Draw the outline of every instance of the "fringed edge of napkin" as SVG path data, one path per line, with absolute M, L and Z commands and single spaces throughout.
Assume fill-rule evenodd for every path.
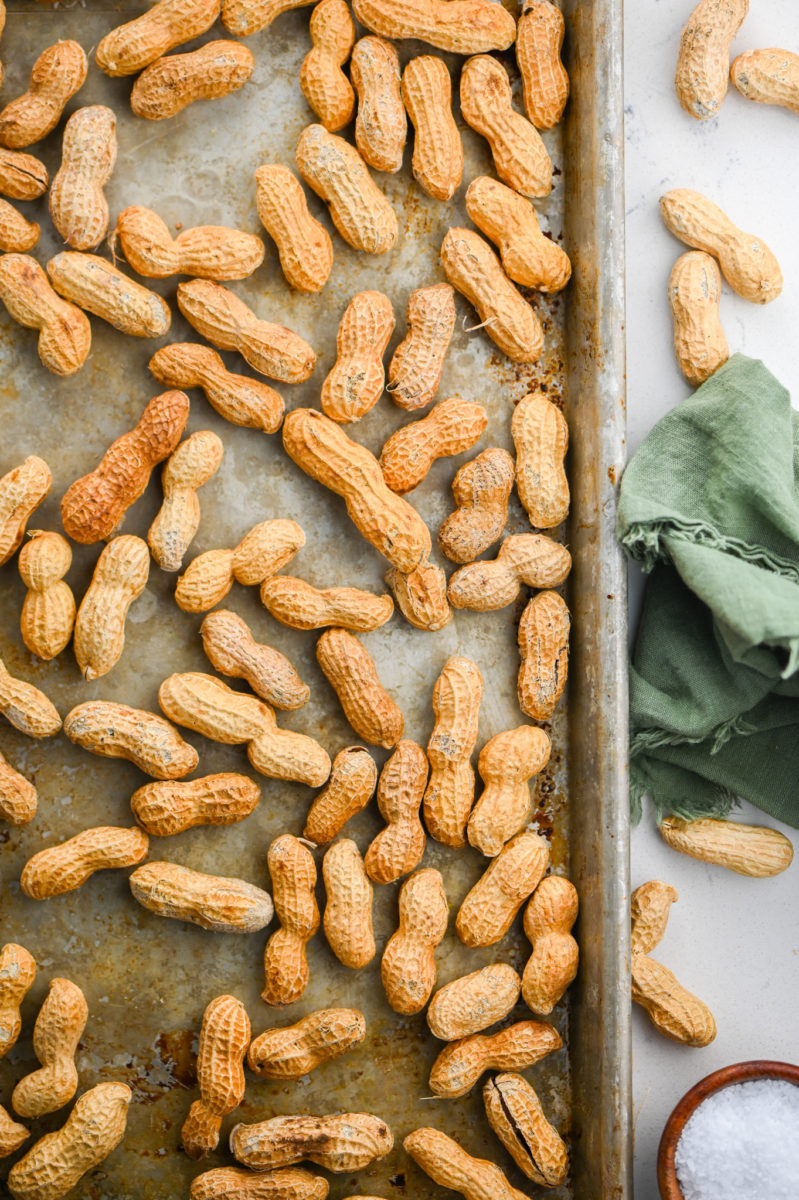
M 620 536 L 619 540 L 626 554 L 639 563 L 645 572 L 650 573 L 659 561 L 672 561 L 663 544 L 663 538 L 667 536 L 702 545 L 730 554 L 739 559 L 799 583 L 799 565 L 762 547 L 755 547 L 744 541 L 723 535 L 715 528 L 703 522 L 675 521 L 672 517 L 657 521 L 632 523 Z

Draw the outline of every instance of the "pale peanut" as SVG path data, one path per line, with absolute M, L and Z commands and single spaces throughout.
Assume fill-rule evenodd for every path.
M 364 747 L 352 746 L 339 751 L 334 760 L 327 785 L 315 798 L 308 812 L 302 836 L 315 844 L 324 844 L 332 841 L 348 821 L 368 804 L 374 792 L 377 781 L 377 767 L 372 757 Z
M 498 855 L 505 844 L 527 824 L 531 814 L 530 782 L 548 763 L 551 749 L 549 737 L 539 727 L 524 725 L 498 734 L 485 743 L 478 760 L 478 770 L 486 786 L 470 814 L 467 830 L 468 842 L 490 858 Z
M 52 182 L 49 195 L 50 216 L 59 234 L 73 249 L 83 251 L 96 248 L 107 233 L 109 221 L 108 204 L 103 191 L 113 171 L 117 157 L 116 118 L 112 110 L 106 106 L 96 105 L 79 109 L 71 115 L 64 129 L 61 164 Z
M 507 451 L 499 448 L 489 448 L 459 469 L 452 482 L 452 490 L 457 508 L 444 522 L 439 530 L 438 541 L 441 551 L 451 560 L 458 563 L 471 563 L 500 538 L 507 522 L 509 497 L 515 477 L 515 463 Z
M 282 271 L 290 286 L 302 292 L 313 293 L 320 291 L 328 280 L 333 262 L 333 250 L 331 238 L 324 226 L 310 213 L 302 186 L 288 168 L 280 164 L 266 164 L 255 171 L 257 211 L 260 221 L 277 246 Z
M 350 73 L 353 85 L 358 95 L 358 109 L 355 127 L 356 146 L 365 162 L 374 169 L 387 172 L 397 172 L 402 164 L 407 133 L 407 122 L 400 84 L 400 67 L 397 52 L 389 42 L 377 37 L 364 37 L 357 42 L 352 53 Z
M 490 55 L 479 55 L 467 60 L 461 76 L 460 87 L 461 111 L 466 122 L 489 142 L 496 171 L 501 180 L 516 191 L 528 197 L 543 197 L 550 193 L 552 186 L 552 164 L 544 144 L 535 126 L 513 108 L 510 83 L 504 67 Z
M 487 0 L 354 0 L 353 9 L 356 18 L 370 30 L 388 39 L 418 39 L 443 50 L 461 54 L 472 54 L 486 51 L 507 49 L 515 39 L 515 20 L 509 12 Z
M 325 414 L 334 421 L 344 423 L 357 421 L 373 408 L 382 395 L 385 377 L 383 355 L 394 328 L 394 314 L 390 300 L 381 292 L 367 291 L 356 294 L 347 307 L 339 325 L 337 336 L 337 360 L 322 386 L 321 405 Z
M 137 865 L 148 853 L 148 837 L 141 829 L 102 826 L 86 830 L 63 842 L 40 851 L 27 861 L 21 875 L 20 884 L 25 895 L 32 899 L 41 900 L 70 892 L 82 886 L 95 871 Z
M 465 829 L 474 800 L 475 776 L 470 760 L 477 740 L 479 712 L 483 691 L 483 678 L 475 663 L 463 656 L 454 656 L 447 661 L 434 686 L 432 700 L 436 722 L 427 747 L 427 755 L 431 768 L 430 778 L 424 795 L 423 812 L 427 830 L 434 839 L 450 846 L 466 845 Z
M 394 593 L 398 607 L 404 616 L 414 627 L 431 632 L 438 631 L 450 622 L 453 616 L 447 600 L 447 582 L 443 570 L 439 567 L 428 562 L 421 565 L 405 575 L 392 566 L 385 575 L 385 581 Z
M 14 1121 L 5 1108 L 0 1105 L 0 1158 L 4 1158 L 16 1152 L 30 1136 L 30 1131 L 24 1126 Z
M 568 1174 L 569 1160 L 567 1148 L 555 1128 L 547 1120 L 535 1091 L 523 1076 L 513 1073 L 502 1073 L 487 1081 L 483 1088 L 483 1101 L 489 1123 L 522 1172 L 535 1183 L 544 1187 L 557 1187 L 564 1183 Z
M 384 625 L 392 615 L 394 608 L 392 598 L 386 594 L 380 595 L 354 588 L 340 587 L 318 590 L 304 580 L 289 576 L 279 575 L 268 579 L 261 585 L 260 594 L 262 602 L 273 617 L 291 628 L 306 630 L 337 626 L 356 632 L 367 632 Z
M 176 782 L 160 782 L 144 785 L 131 796 L 130 803 L 134 816 L 147 833 L 161 837 L 170 836 L 200 825 L 225 825 L 240 822 L 255 809 L 260 797 L 259 786 L 247 777 L 233 773 L 221 773 L 190 781 Z
M 284 406 L 282 398 L 275 390 L 263 382 L 228 371 L 218 353 L 210 347 L 195 343 L 173 343 L 158 350 L 148 364 L 153 375 L 162 383 L 172 388 L 202 388 L 209 403 L 224 419 L 236 425 L 259 429 L 266 433 L 275 433 L 283 420 Z
M 0 298 L 13 319 L 23 326 L 39 331 L 38 352 L 42 364 L 52 373 L 63 376 L 74 374 L 83 366 L 91 347 L 91 329 L 88 319 L 79 307 L 61 298 L 50 284 L 44 271 L 35 259 L 28 255 L 8 253 L 0 257 Z
M 4 1056 L 16 1042 L 21 1029 L 20 1004 L 36 979 L 36 964 L 31 954 L 23 947 L 15 943 L 6 943 L 0 951 L 0 1057 Z
M 247 36 L 268 26 L 277 16 L 286 11 L 305 6 L 314 0 L 222 0 L 222 22 L 226 29 L 237 36 Z
M 407 739 L 402 739 L 382 769 L 378 783 L 377 802 L 380 813 L 387 824 L 368 847 L 364 860 L 367 875 L 376 883 L 390 883 L 415 870 L 422 858 L 427 840 L 419 815 L 429 769 L 424 751 L 415 743 Z
M 555 591 L 542 591 L 527 603 L 517 631 L 521 662 L 517 685 L 517 691 L 521 712 L 537 721 L 547 721 L 551 718 L 564 690 L 568 675 L 569 645 L 571 618 L 566 604 Z
M 204 874 L 173 863 L 152 861 L 136 869 L 129 877 L 130 888 L 135 899 L 145 908 L 159 916 L 188 922 L 214 932 L 246 934 L 259 931 L 269 924 L 274 914 L 272 900 L 268 893 L 248 882 L 235 878 Z
M 20 773 L 15 770 L 2 754 L 0 754 L 0 820 L 16 826 L 27 824 L 36 814 L 38 801 L 36 787 Z M 2 1034 L 0 1030 L 0 1056 L 2 1052 Z M 2 969 L 2 959 L 0 959 L 0 972 Z
M 379 1118 L 367 1113 L 341 1113 L 333 1116 L 299 1115 L 274 1117 L 252 1125 L 237 1125 L 231 1133 L 230 1146 L 235 1159 L 258 1171 L 266 1171 L 307 1160 L 335 1173 L 346 1173 L 362 1169 L 375 1160 L 384 1157 L 393 1148 L 393 1138 L 390 1128 Z
M 749 10 L 749 0 L 700 0 L 690 15 L 682 33 L 675 78 L 675 85 L 680 104 L 692 116 L 701 121 L 716 116 L 727 93 L 730 46 Z
M 737 56 L 731 65 L 730 76 L 732 83 L 743 96 L 755 102 L 781 106 L 793 112 L 799 112 L 799 55 L 787 50 L 776 48 L 754 50 Z
M 111 702 L 89 701 L 75 707 L 67 714 L 64 723 L 64 731 L 69 739 L 91 752 L 104 757 L 124 758 L 132 762 L 147 774 L 158 779 L 178 779 L 196 769 L 199 757 L 196 750 L 183 740 L 174 726 L 156 714 Z
M 272 881 L 275 912 L 281 927 L 268 938 L 264 953 L 265 985 L 260 997 L 269 1005 L 281 1007 L 291 1005 L 303 995 L 309 980 L 309 969 L 305 946 L 318 929 L 320 917 L 314 893 L 317 876 L 316 868 L 310 851 L 297 837 L 287 834 L 274 839 L 269 848 L 267 861 Z
M 0 659 L 0 713 L 16 728 L 28 736 L 37 738 L 54 736 L 61 727 L 61 719 L 55 707 L 43 692 L 31 684 L 12 676 Z
M 335 132 L 348 124 L 354 111 L 355 99 L 353 88 L 342 69 L 350 55 L 355 38 L 355 31 L 349 7 L 344 0 L 321 0 L 314 8 L 310 20 L 312 48 L 303 61 L 300 70 L 300 86 L 309 105 L 328 131 Z
M 66 646 L 71 638 L 75 619 L 76 605 L 72 590 L 63 578 L 72 563 L 72 551 L 66 539 L 56 532 L 30 531 L 30 539 L 21 549 L 18 562 L 20 576 L 27 589 L 20 618 L 21 634 L 26 647 L 43 660 L 49 661 L 58 655 Z
M 363 1041 L 367 1026 L 362 1013 L 353 1009 L 331 1008 L 314 1012 L 289 1027 L 268 1029 L 253 1040 L 246 1055 L 249 1068 L 264 1079 L 300 1079 L 321 1064 L 335 1059 Z
M 46 264 L 48 276 L 56 292 L 65 299 L 104 320 L 123 333 L 137 337 L 160 337 L 169 329 L 171 322 L 171 311 L 167 303 L 156 293 L 135 282 L 110 263 L 100 257 L 86 253 L 69 251 L 59 253 Z
M 461 941 L 469 947 L 493 945 L 504 937 L 524 902 L 536 888 L 545 873 L 549 861 L 550 851 L 547 842 L 539 835 L 530 830 L 518 834 L 506 844 L 465 898 L 457 914 L 456 930 Z
M 290 1167 L 256 1173 L 245 1168 L 223 1167 L 209 1170 L 194 1178 L 189 1191 L 190 1200 L 326 1200 L 329 1189 L 327 1181 L 319 1176 L 315 1176 L 302 1168 Z
M 203 612 L 213 607 L 226 597 L 236 581 L 244 586 L 255 586 L 268 579 L 288 563 L 305 543 L 305 534 L 296 522 L 285 519 L 276 519 L 255 525 L 234 549 L 208 551 L 194 558 L 178 581 L 175 596 L 178 606 L 188 612 Z
M 263 261 L 265 250 L 263 242 L 257 236 L 228 227 L 205 225 L 182 230 L 173 238 L 166 223 L 156 212 L 142 206 L 132 206 L 123 210 L 117 218 L 115 232 L 127 261 L 139 275 L 151 278 L 166 278 L 180 273 L 212 280 L 237 280 L 249 277 Z
M 540 589 L 556 587 L 564 582 L 571 569 L 571 556 L 565 547 L 544 535 L 529 533 L 510 536 L 503 541 L 496 559 L 468 563 L 455 572 L 450 578 L 448 589 L 449 602 L 456 608 L 480 611 L 493 611 L 504 607 L 516 600 L 523 585 Z
M 431 867 L 414 872 L 402 885 L 399 894 L 399 927 L 388 941 L 381 960 L 381 976 L 388 1002 L 395 1011 L 406 1015 L 419 1012 L 425 1005 L 435 985 L 436 971 L 434 952 L 446 934 L 448 919 L 448 905 L 441 874 Z
M 13 199 L 28 200 L 38 198 L 46 191 L 49 183 L 49 175 L 43 163 L 33 156 L 19 151 L 0 148 L 0 193 Z
M 402 97 L 415 132 L 412 168 L 414 178 L 425 193 L 441 201 L 448 200 L 460 185 L 463 173 L 464 158 L 461 137 L 452 113 L 452 83 L 446 64 L 437 56 L 423 55 L 410 60 L 405 68 L 402 79 Z
M 565 251 L 541 231 L 536 212 L 531 203 L 511 188 L 487 176 L 479 176 L 470 184 L 466 194 L 466 208 L 471 219 L 480 231 L 498 247 L 503 268 L 510 279 L 518 284 L 547 293 L 556 293 L 566 286 L 571 276 L 571 263 Z
M 677 258 L 669 278 L 668 294 L 674 325 L 674 347 L 678 363 L 684 375 L 693 386 L 698 386 L 713 374 L 729 357 L 729 346 L 720 321 L 721 276 L 717 264 L 711 256 L 700 251 L 690 251 Z
M 205 1009 L 199 1040 L 197 1059 L 197 1076 L 202 1098 L 193 1102 L 181 1130 L 182 1146 L 191 1159 L 204 1158 L 216 1148 L 219 1142 L 222 1119 L 242 1102 L 245 1090 L 243 1063 L 251 1035 L 250 1021 L 244 1007 L 235 997 L 225 994 L 214 998 Z
M 55 128 L 67 102 L 80 88 L 85 80 L 88 66 L 85 52 L 76 41 L 64 40 L 46 48 L 38 57 L 32 69 L 27 90 L 4 107 L 0 113 L 0 145 L 14 149 L 22 149 L 42 139 Z
M 347 630 L 333 628 L 323 633 L 318 640 L 316 650 L 317 661 L 337 695 L 348 721 L 357 734 L 367 742 L 389 748 L 395 745 L 402 735 L 405 720 L 401 711 L 382 685 L 373 659 L 358 638 Z
M 664 819 L 659 826 L 661 836 L 671 848 L 700 860 L 725 867 L 739 874 L 760 878 L 777 875 L 789 867 L 793 859 L 793 847 L 789 839 L 779 831 L 771 828 L 711 818 L 689 821 L 672 816 Z
M 338 960 L 345 966 L 355 969 L 365 966 L 373 959 L 376 951 L 372 915 L 373 888 L 368 878 L 356 843 L 350 839 L 341 839 L 330 846 L 323 858 L 322 870 L 327 900 L 323 917 L 323 928 L 328 944 Z
M 24 252 L 30 250 L 39 240 L 41 229 L 37 222 L 29 222 L 12 204 L 0 198 L 0 252 Z
M 131 93 L 131 108 L 135 115 L 151 120 L 161 120 L 175 116 L 196 101 L 223 97 L 241 88 L 253 73 L 255 62 L 252 52 L 242 44 L 227 40 L 219 40 L 207 43 L 193 52 L 163 57 L 149 65 L 136 80 Z
M 71 1100 L 78 1086 L 78 1074 L 74 1058 L 88 1018 L 88 1009 L 84 995 L 79 987 L 67 979 L 54 978 L 36 1019 L 33 1036 L 33 1048 L 41 1067 L 19 1081 L 13 1091 L 12 1102 L 14 1109 L 21 1117 L 34 1118 L 56 1111 Z
M 273 647 L 256 642 L 246 622 L 236 614 L 227 610 L 218 610 L 207 615 L 200 629 L 204 649 L 211 663 L 220 673 L 245 680 L 256 694 L 278 709 L 298 709 L 306 703 L 311 690 L 304 684 L 288 659 Z
M 406 320 L 407 333 L 394 352 L 389 365 L 387 391 L 395 404 L 404 409 L 413 410 L 423 408 L 433 400 L 438 389 L 448 348 L 454 331 L 455 319 L 454 290 L 448 283 L 442 283 L 414 290 L 408 299 Z
M 568 426 L 559 408 L 541 392 L 526 394 L 514 410 L 511 422 L 511 431 L 517 453 L 516 476 L 518 494 L 532 526 L 541 529 L 550 529 L 559 525 L 569 515 L 570 491 L 563 464 L 568 447 Z
M 563 14 L 552 0 L 524 0 L 521 16 L 517 28 L 516 57 L 523 84 L 524 104 L 528 119 L 539 129 L 550 129 L 560 121 L 569 95 L 569 78 L 560 57 L 565 30 Z
M 517 1071 L 529 1067 L 563 1045 L 560 1035 L 554 1027 L 544 1022 L 522 1021 L 509 1026 L 493 1035 L 474 1034 L 449 1044 L 439 1054 L 432 1068 L 429 1081 L 431 1089 L 437 1096 L 453 1099 L 466 1095 L 484 1072 L 491 1069 Z
M 488 423 L 488 415 L 483 405 L 454 396 L 440 402 L 424 417 L 397 430 L 384 445 L 380 457 L 380 463 L 385 481 L 390 489 L 402 495 L 418 486 L 438 458 L 461 453 L 471 448 L 482 435 Z
M 456 1142 L 446 1134 L 430 1127 L 423 1127 L 415 1130 L 404 1139 L 403 1147 L 418 1164 L 438 1185 L 460 1192 L 469 1200 L 524 1200 L 524 1194 L 512 1187 L 499 1167 L 492 1162 L 471 1156 Z
M 95 567 L 91 583 L 80 604 L 75 622 L 74 643 L 76 660 L 85 679 L 92 680 L 107 674 L 119 660 L 123 652 L 125 640 L 125 623 L 129 606 L 145 589 L 149 574 L 150 558 L 146 543 L 139 537 L 124 535 L 112 540 L 104 549 Z
M 115 28 L 99 42 L 95 56 L 97 64 L 107 75 L 122 76 L 137 73 L 182 43 L 189 41 L 207 31 L 219 16 L 221 0 L 159 0 L 144 14 Z
M 220 438 L 214 432 L 205 430 L 193 434 L 179 445 L 171 454 L 162 472 L 161 480 L 164 497 L 163 504 L 147 533 L 147 542 L 156 561 L 163 570 L 174 571 L 179 570 L 184 556 L 199 527 L 200 509 L 197 490 L 210 480 L 221 464 L 224 448 Z
M 28 520 L 49 492 L 52 482 L 52 476 L 46 461 L 36 456 L 29 456 L 19 465 L 0 477 L 0 565 L 8 561 L 23 541 Z
M 519 998 L 521 981 L 516 971 L 506 963 L 495 963 L 454 980 L 438 990 L 431 999 L 426 1016 L 429 1027 L 434 1036 L 445 1041 L 453 1041 L 481 1031 L 507 1016 L 514 1008 Z
M 570 932 L 578 914 L 578 896 L 573 884 L 561 876 L 549 875 L 540 883 L 525 909 L 524 930 L 533 947 L 533 952 L 525 967 L 522 979 L 522 996 L 529 1009 L 538 1015 L 547 1016 L 559 1001 L 576 976 L 579 959 L 578 944 Z

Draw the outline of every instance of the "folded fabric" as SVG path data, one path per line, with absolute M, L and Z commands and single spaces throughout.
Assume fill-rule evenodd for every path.
M 799 415 L 791 409 L 789 393 L 760 362 L 736 354 L 690 397 L 658 422 L 627 466 L 621 486 L 617 534 L 627 554 L 650 572 L 630 670 L 631 794 L 634 818 L 639 818 L 643 793 L 650 792 L 660 815 L 666 810 L 685 817 L 725 814 L 740 795 L 784 822 L 799 828 Z

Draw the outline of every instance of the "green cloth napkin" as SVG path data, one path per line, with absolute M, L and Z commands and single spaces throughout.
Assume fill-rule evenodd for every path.
M 650 792 L 660 817 L 666 810 L 686 818 L 726 814 L 740 795 L 780 820 L 799 828 L 799 414 L 791 410 L 789 393 L 760 362 L 738 354 L 656 425 L 627 466 L 622 480 L 617 533 L 626 553 L 650 573 L 630 670 L 631 794 L 634 820 L 640 817 L 643 793 Z

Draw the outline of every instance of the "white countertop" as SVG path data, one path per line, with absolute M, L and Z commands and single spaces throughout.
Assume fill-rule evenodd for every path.
M 675 363 L 666 286 L 672 263 L 686 249 L 665 230 L 659 217 L 658 198 L 666 189 L 683 186 L 698 189 L 720 204 L 740 227 L 761 235 L 780 259 L 785 281 L 783 294 L 769 306 L 751 305 L 724 287 L 720 314 L 731 348 L 760 358 L 792 392 L 794 405 L 799 408 L 799 116 L 777 107 L 752 104 L 731 88 L 718 118 L 698 123 L 679 108 L 673 81 L 681 30 L 694 0 L 627 0 L 625 20 L 628 381 L 629 447 L 632 454 L 653 424 L 691 391 Z M 671 882 L 680 892 L 657 956 L 712 1008 L 718 1027 L 717 1040 L 702 1050 L 671 1043 L 656 1032 L 641 1009 L 634 1009 L 635 1200 L 657 1200 L 655 1165 L 659 1137 L 671 1109 L 690 1086 L 719 1067 L 745 1059 L 768 1058 L 799 1062 L 799 855 L 790 870 L 772 880 L 747 879 L 674 853 L 660 840 L 650 807 L 632 837 L 632 887 L 655 877 Z M 758 47 L 779 46 L 799 51 L 799 6 L 792 0 L 753 5 L 732 48 L 732 55 Z M 776 822 L 746 804 L 734 817 L 775 826 Z M 633 621 L 642 589 L 638 569 L 630 572 Z M 798 831 L 777 825 L 792 838 L 799 852 Z

